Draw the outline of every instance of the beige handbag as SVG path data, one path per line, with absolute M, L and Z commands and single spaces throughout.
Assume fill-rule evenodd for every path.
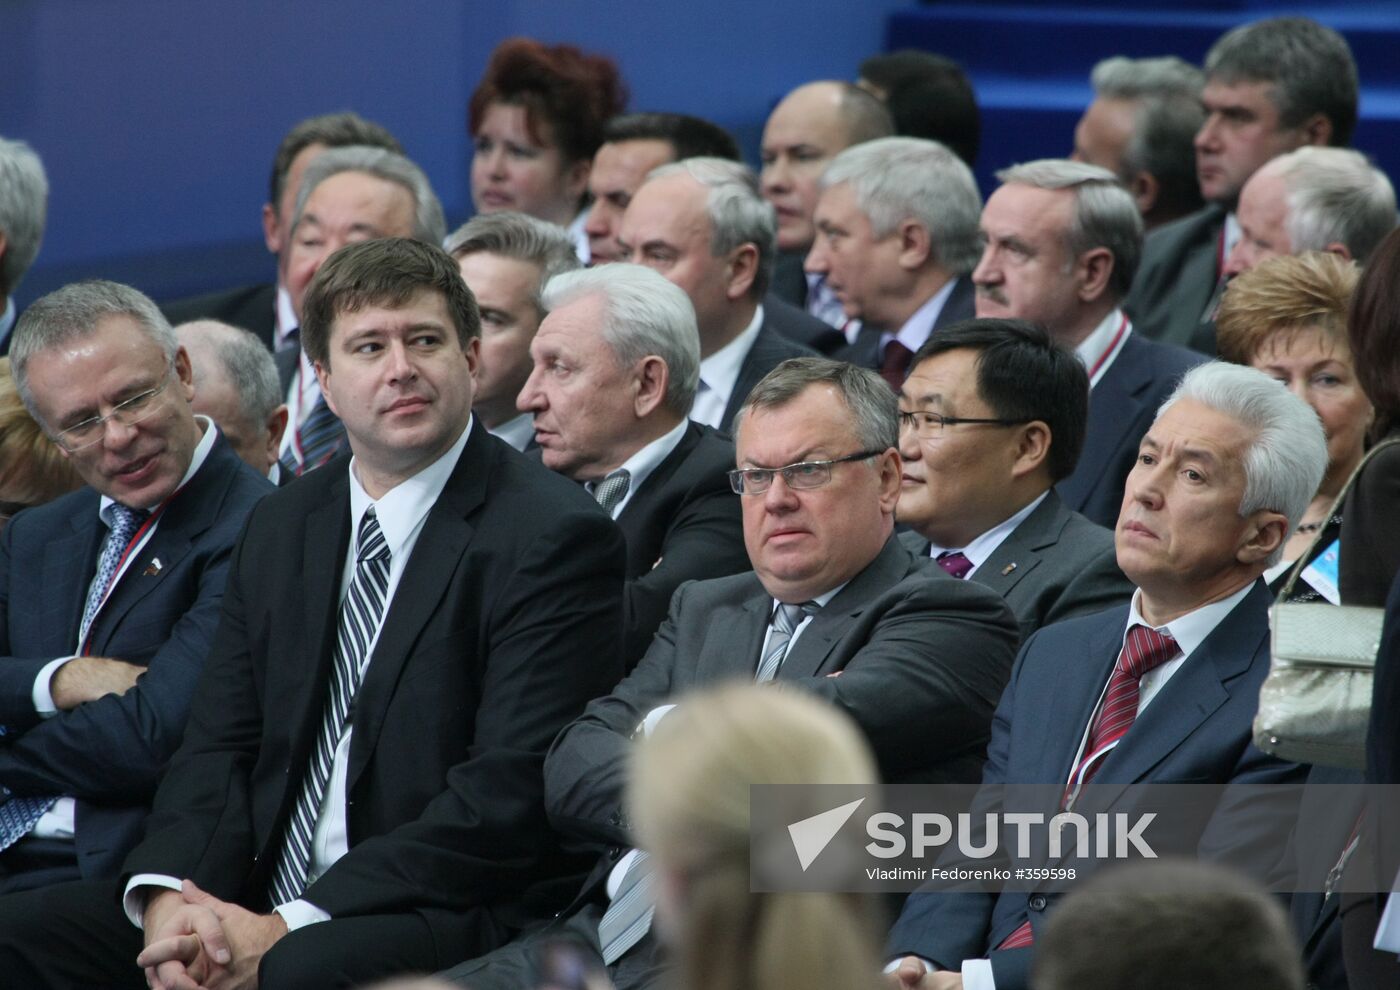
M 1365 743 L 1370 711 L 1375 660 L 1380 644 L 1384 613 L 1383 608 L 1337 605 L 1326 602 L 1288 603 L 1287 599 L 1325 531 L 1325 526 L 1297 561 L 1270 611 L 1271 669 L 1261 688 L 1259 707 L 1254 723 L 1254 743 L 1263 751 L 1294 762 L 1355 769 L 1365 767 Z M 1329 510 L 1327 518 L 1337 513 L 1361 469 L 1378 451 L 1400 441 L 1390 439 L 1373 447 L 1358 465 Z

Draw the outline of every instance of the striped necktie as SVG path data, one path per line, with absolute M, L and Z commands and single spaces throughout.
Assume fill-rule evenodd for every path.
M 772 618 L 772 630 L 767 642 L 764 654 L 757 667 L 755 681 L 760 684 L 775 678 L 784 660 L 794 632 L 804 619 L 821 608 L 814 600 L 798 604 L 779 604 Z

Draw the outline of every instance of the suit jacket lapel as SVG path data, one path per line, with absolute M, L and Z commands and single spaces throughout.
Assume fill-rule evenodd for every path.
M 1151 383 L 1150 373 L 1139 358 L 1140 340 L 1131 333 L 1122 350 L 1099 382 L 1091 391 L 1089 417 L 1083 451 L 1076 471 L 1058 485 L 1064 501 L 1072 507 L 1081 505 L 1099 483 L 1110 460 L 1119 449 L 1127 432 L 1137 420 L 1143 403 L 1138 394 Z
M 328 691 L 329 677 L 336 640 L 340 602 L 340 579 L 349 550 L 350 528 L 348 479 L 342 462 L 324 469 L 338 472 L 325 502 L 307 515 L 301 553 L 302 629 L 302 654 L 290 656 L 288 666 L 297 672 L 296 685 L 306 689 L 296 691 L 284 701 L 292 708 L 288 715 L 294 761 L 299 765 L 304 758 L 319 726 Z
M 353 787 L 375 746 L 390 699 L 417 640 L 427 623 L 433 619 L 475 531 L 469 518 L 484 503 L 490 479 L 495 441 L 477 424 L 435 505 L 431 508 L 387 609 L 378 639 L 355 701 L 354 731 L 347 777 L 347 789 Z
M 936 317 L 932 329 L 935 331 L 941 328 L 974 316 L 974 288 L 971 278 L 967 276 L 960 276 L 955 279 L 952 290 Z
M 822 672 L 823 665 L 840 637 L 876 597 L 908 573 L 911 565 L 910 554 L 896 537 L 891 536 L 875 559 L 849 582 L 827 605 L 816 614 L 802 632 L 779 668 L 778 677 L 786 679 L 813 676 Z M 938 575 L 932 575 L 930 580 L 938 580 Z
M 44 548 L 41 586 L 52 591 L 45 598 L 41 613 L 47 641 L 52 642 L 55 655 L 67 654 L 74 650 L 90 585 L 95 574 L 99 548 L 108 531 L 98 516 L 99 496 L 91 489 L 85 489 L 87 496 L 71 518 L 71 530 L 62 536 L 49 540 Z
M 1004 597 L 1041 562 L 1040 551 L 1057 544 L 1062 527 L 1063 504 L 1052 488 L 1040 504 L 1018 525 L 981 565 L 973 576 L 974 580 L 991 588 Z
M 695 668 L 694 683 L 703 684 L 739 678 L 753 679 L 767 632 L 772 608 L 772 599 L 755 578 L 753 584 L 755 590 L 742 600 L 714 607 L 705 615 L 708 626 Z
M 1071 698 L 1063 726 L 1048 721 L 1043 732 L 1037 733 L 1045 748 L 1045 764 L 1051 782 L 1059 786 L 1068 780 L 1081 743 L 1084 739 L 1091 719 L 1121 651 L 1123 631 L 1127 623 L 1128 608 L 1120 607 L 1104 613 L 1103 619 L 1085 644 L 1085 656 L 1089 660 L 1081 665 L 1065 664 L 1066 677 L 1081 671 L 1077 692 Z M 1039 706 L 1050 720 L 1054 705 Z

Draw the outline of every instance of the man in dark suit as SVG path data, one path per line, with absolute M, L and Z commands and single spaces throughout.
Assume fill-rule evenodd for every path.
M 452 259 L 435 246 L 392 238 L 346 248 L 325 264 L 307 297 L 303 327 L 323 388 L 350 434 L 354 457 L 276 492 L 255 511 L 234 555 L 220 631 L 194 701 L 187 735 L 157 796 L 145 839 L 124 863 L 124 886 L 68 884 L 43 900 L 0 900 L 6 977 L 25 985 L 142 985 L 137 952 L 153 986 L 346 987 L 398 971 L 432 969 L 489 948 L 551 904 L 544 892 L 570 869 L 546 827 L 540 769 L 546 747 L 562 725 L 618 676 L 623 540 L 583 493 L 511 450 L 471 422 L 471 374 L 476 362 L 477 311 Z
M 916 355 L 900 395 L 902 482 L 897 519 L 911 529 L 902 538 L 914 553 L 933 557 L 948 574 L 984 584 L 1000 593 L 1016 613 L 1023 642 L 1042 625 L 1125 602 L 1134 590 L 1116 563 L 1112 533 L 1065 507 L 1052 486 L 1074 470 L 1083 442 L 1088 405 L 1087 375 L 1074 355 L 1054 344 L 1044 330 L 1020 320 L 972 320 L 944 329 L 925 343 Z
M 1065 505 L 1102 526 L 1113 527 L 1123 495 L 1123 484 L 1136 459 L 1138 444 L 1160 405 L 1186 370 L 1204 360 L 1199 354 L 1143 339 L 1118 306 L 1132 280 L 1141 245 L 1142 220 L 1131 197 L 1105 168 L 1065 160 L 1041 160 L 996 173 L 1003 184 L 989 197 L 980 222 L 986 247 L 972 277 L 977 286 L 976 310 L 979 317 L 1014 317 L 1042 325 L 1059 344 L 1073 349 L 1088 371 L 1090 387 L 1089 417 L 1083 450 L 1075 471 L 1057 485 Z
M 33 303 L 18 323 L 12 355 L 16 384 L 31 413 L 88 486 L 14 518 L 0 543 L 0 722 L 6 727 L 0 757 L 0 893 L 28 889 L 63 880 L 116 876 L 123 858 L 139 837 L 150 807 L 150 796 L 181 738 L 194 687 L 216 627 L 233 545 L 252 506 L 272 487 L 244 465 L 207 418 L 194 416 L 191 362 L 154 304 L 137 290 L 105 281 L 68 286 Z
M 715 158 L 693 158 L 655 169 L 637 190 L 623 217 L 617 241 L 627 260 L 651 267 L 684 290 L 694 306 L 700 341 L 700 383 L 689 417 L 726 433 L 750 388 L 780 361 L 814 353 L 782 335 L 763 300 L 772 274 L 774 214 L 760 196 L 755 174 L 742 163 Z M 785 315 L 804 320 L 811 319 L 789 309 Z
M 1346 41 L 1335 31 L 1304 17 L 1282 17 L 1253 22 L 1233 29 L 1217 41 L 1205 59 L 1206 82 L 1200 98 L 1207 116 L 1195 139 L 1197 177 L 1206 207 L 1154 231 L 1144 246 L 1142 261 L 1125 306 L 1144 336 L 1176 344 L 1189 344 L 1202 321 L 1211 317 L 1226 275 L 1225 264 L 1241 235 L 1234 211 L 1243 185 L 1258 168 L 1276 156 L 1304 145 L 1347 146 L 1356 121 L 1358 96 L 1357 70 Z
M 843 363 L 811 357 L 782 364 L 754 388 L 739 420 L 734 486 L 743 505 L 745 538 L 755 573 L 684 584 L 674 596 L 666 621 L 638 668 L 561 734 L 546 761 L 546 790 L 551 819 L 571 843 L 605 850 L 587 884 L 564 917 L 504 949 L 451 971 L 451 978 L 478 990 L 532 985 L 531 963 L 540 945 L 560 935 L 580 940 L 584 953 L 607 961 L 614 984 L 623 990 L 654 984 L 660 957 L 650 936 L 626 946 L 611 942 L 615 904 L 626 904 L 621 887 L 637 855 L 623 856 L 634 843 L 622 810 L 630 740 L 654 725 L 689 690 L 727 679 L 771 680 L 828 700 L 852 715 L 869 738 L 886 780 L 969 783 L 978 775 L 992 707 L 1002 687 L 1016 638 L 1010 613 L 996 595 L 972 582 L 960 583 L 907 551 L 892 535 L 900 475 L 894 397 L 875 374 Z
M 311 117 L 300 122 L 285 135 L 278 147 L 270 173 L 268 201 L 262 207 L 262 224 L 265 246 L 277 259 L 277 282 L 236 287 L 167 303 L 162 308 L 172 324 L 212 318 L 253 332 L 270 350 L 296 349 L 298 321 L 286 286 L 291 252 L 291 228 L 301 179 L 308 164 L 324 150 L 350 146 L 371 146 L 402 155 L 404 151 L 397 140 L 384 128 L 350 111 Z
M 353 146 L 321 152 L 306 169 L 296 198 L 292 221 L 286 284 L 292 314 L 300 324 L 304 299 L 311 281 L 325 260 L 336 250 L 349 243 L 383 237 L 408 237 L 439 246 L 446 235 L 442 208 L 423 171 L 407 158 L 378 148 Z M 323 398 L 311 357 L 303 347 L 279 350 L 275 356 L 289 411 L 289 424 L 278 455 L 285 473 L 297 477 L 322 465 L 347 448 L 346 432 Z
M 1119 563 L 1138 589 L 1128 606 L 1043 627 L 1024 645 L 994 719 L 984 782 L 992 795 L 1003 785 L 1042 785 L 1039 812 L 1070 810 L 1087 818 L 1141 809 L 1141 791 L 1124 791 L 1135 784 L 1263 784 L 1301 781 L 1306 769 L 1265 755 L 1250 742 L 1259 689 L 1269 666 L 1268 608 L 1272 599 L 1259 576 L 1274 562 L 1314 493 L 1327 463 L 1325 438 L 1306 405 L 1251 368 L 1214 363 L 1190 372 L 1141 442 L 1141 456 L 1129 479 L 1115 536 Z M 1001 891 L 915 893 L 888 938 L 897 986 L 929 988 L 977 986 L 1009 990 L 1025 986 L 1035 942 L 1060 896 L 1050 887 Z M 1245 792 L 1224 798 L 1214 812 L 1174 835 L 1206 858 L 1249 854 L 1252 864 L 1274 866 L 1286 856 L 1287 827 L 1273 831 L 1296 811 L 1296 793 L 1284 788 L 1280 800 Z M 1016 867 L 1054 866 L 1041 842 Z M 1096 862 L 1080 858 L 1079 880 Z M 1004 832 L 1001 849 L 1017 848 Z
M 816 237 L 806 263 L 808 272 L 818 275 L 843 306 L 847 317 L 861 321 L 860 335 L 852 346 L 836 351 L 833 356 L 878 371 L 896 392 L 902 383 L 912 356 L 939 328 L 972 316 L 974 291 L 969 276 L 980 254 L 978 220 L 982 204 L 974 177 L 966 164 L 943 145 L 923 139 L 901 137 L 875 140 L 849 148 L 836 157 L 821 179 L 822 193 L 815 212 Z
M 275 484 L 289 479 L 280 470 L 278 456 L 289 413 L 282 399 L 274 358 L 249 330 L 212 320 L 198 320 L 175 327 L 176 336 L 189 355 L 195 384 L 194 410 L 212 418 L 240 458 Z
M 37 255 L 44 232 L 48 191 L 48 183 L 42 161 L 27 143 L 0 138 L 0 355 L 8 354 L 12 332 L 17 316 L 13 293 Z
M 558 276 L 546 285 L 541 306 L 548 312 L 532 342 L 533 370 L 519 395 L 520 408 L 531 415 L 544 465 L 583 485 L 622 529 L 627 543 L 624 660 L 629 671 L 649 646 L 676 588 L 685 581 L 723 576 L 748 569 L 738 500 L 730 489 L 727 473 L 734 465 L 734 444 L 711 428 L 688 419 L 700 364 L 693 310 L 684 292 L 651 270 L 631 264 L 619 263 Z

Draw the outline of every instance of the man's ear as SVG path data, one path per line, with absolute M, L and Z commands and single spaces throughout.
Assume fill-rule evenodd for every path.
M 636 366 L 634 412 L 638 419 L 643 419 L 664 403 L 669 381 L 669 369 L 664 360 L 657 355 L 649 355 L 642 358 Z
M 269 252 L 275 255 L 279 253 L 282 247 L 278 229 L 278 217 L 275 209 L 271 203 L 265 203 L 262 208 L 262 223 L 264 234 L 265 244 Z
M 1081 254 L 1077 260 L 1075 276 L 1079 283 L 1078 297 L 1085 302 L 1094 302 L 1106 292 L 1114 267 L 1114 258 L 1108 247 L 1095 247 Z
M 1013 478 L 1019 478 L 1041 469 L 1048 459 L 1052 441 L 1052 434 L 1049 425 L 1039 419 L 1023 426 L 1019 430 L 1015 460 L 1012 467 Z
M 932 246 L 930 232 L 923 224 L 911 218 L 907 218 L 899 223 L 894 235 L 900 238 L 898 264 L 907 271 L 913 271 L 923 267 L 932 253 Z
M 1260 509 L 1252 515 L 1241 543 L 1236 553 L 1237 560 L 1244 564 L 1254 564 L 1266 559 L 1287 541 L 1289 533 L 1287 518 L 1282 513 Z
M 270 461 L 277 461 L 283 437 L 289 421 L 289 410 L 287 404 L 281 403 L 268 417 L 264 425 L 266 448 Z
M 1304 143 L 1316 146 L 1326 146 L 1331 144 L 1334 131 L 1333 122 L 1324 114 L 1320 112 L 1315 114 L 1302 124 L 1301 129 L 1304 136 Z
M 752 243 L 744 243 L 732 251 L 728 263 L 728 274 L 726 290 L 726 297 L 730 300 L 741 299 L 749 294 L 758 272 L 759 254 L 757 246 Z
M 1148 172 L 1141 170 L 1133 175 L 1128 185 L 1128 189 L 1134 200 L 1140 213 L 1144 216 L 1148 215 L 1154 207 L 1161 190 L 1160 184 L 1156 177 Z

